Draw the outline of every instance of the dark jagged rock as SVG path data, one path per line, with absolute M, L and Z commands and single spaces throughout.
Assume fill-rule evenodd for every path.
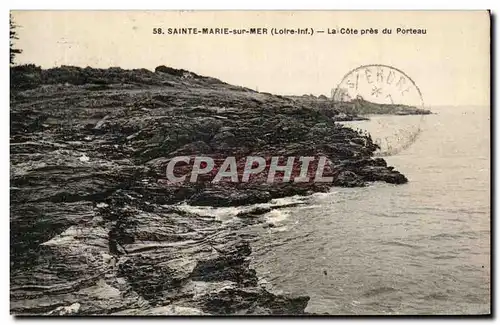
M 360 187 L 364 186 L 364 183 L 362 179 L 358 175 L 353 172 L 345 170 L 347 171 L 344 171 L 340 172 L 334 183 L 334 185 L 338 186 L 347 187 Z
M 211 190 L 204 190 L 192 196 L 188 201 L 191 205 L 210 206 L 233 206 L 249 204 L 264 203 L 269 201 L 272 197 L 268 191 L 250 190 L 239 190 L 235 188 L 227 187 Z
M 270 212 L 272 210 L 271 208 L 261 207 L 256 207 L 249 211 L 237 213 L 237 217 L 252 217 L 259 216 L 266 213 Z
M 302 314 L 310 298 L 306 296 L 290 297 L 272 294 L 261 288 L 257 289 L 253 288 L 249 289 L 238 289 L 228 288 L 220 291 L 215 294 L 209 294 L 204 297 L 204 309 L 215 314 L 242 314 L 265 315 L 291 315 Z
M 285 97 L 261 93 L 182 70 L 159 66 L 154 72 L 143 69 L 132 70 L 65 67 L 44 70 L 34 66 L 21 66 L 11 68 L 11 171 L 10 179 L 11 213 L 11 313 L 27 315 L 82 315 L 271 314 L 303 314 L 309 298 L 273 294 L 258 286 L 257 276 L 249 265 L 250 246 L 237 230 L 268 210 L 255 210 L 231 223 L 223 223 L 211 217 L 184 212 L 167 205 L 184 201 L 197 205 L 228 206 L 267 202 L 273 198 L 328 190 L 332 186 L 362 186 L 370 180 L 401 184 L 407 179 L 379 158 L 371 158 L 377 147 L 370 138 L 333 122 L 331 118 L 304 104 Z M 314 171 L 320 156 L 327 156 L 332 163 L 325 168 L 325 177 L 333 177 L 333 183 L 266 183 L 266 175 L 253 175 L 247 183 L 233 183 L 226 180 L 216 184 L 210 182 L 224 158 L 229 155 L 237 157 L 239 174 L 246 156 L 263 156 L 268 164 L 272 156 L 315 156 L 311 166 Z M 166 167 L 171 158 L 181 155 L 188 156 L 202 155 L 212 157 L 218 165 L 210 174 L 205 175 L 195 184 L 187 182 L 172 184 L 166 179 Z M 190 166 L 179 166 L 181 172 L 189 172 Z M 295 163 L 294 177 L 301 167 Z

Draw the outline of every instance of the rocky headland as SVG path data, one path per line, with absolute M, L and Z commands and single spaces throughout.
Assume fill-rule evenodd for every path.
M 241 235 L 240 230 L 270 210 L 259 209 L 239 214 L 233 223 L 223 222 L 212 216 L 187 212 L 177 208 L 176 203 L 184 202 L 192 205 L 237 206 L 268 202 L 274 198 L 327 191 L 333 186 L 363 187 L 367 182 L 380 181 L 396 184 L 406 183 L 407 179 L 382 159 L 372 157 L 377 147 L 369 136 L 335 123 L 336 111 L 325 113 L 306 103 L 286 97 L 258 92 L 186 71 L 160 66 L 155 71 L 66 67 L 44 70 L 32 65 L 11 67 L 10 148 L 10 226 L 11 312 L 18 315 L 138 315 L 303 314 L 310 297 L 276 294 L 261 286 L 255 272 L 250 266 L 250 238 Z M 240 168 L 245 156 L 326 156 L 332 162 L 324 172 L 334 179 L 333 183 L 267 183 L 257 176 L 245 183 L 222 182 L 214 184 L 206 176 L 194 184 L 187 182 L 171 184 L 165 178 L 166 165 L 174 156 L 204 155 L 218 161 L 229 155 L 237 157 Z
M 335 121 L 350 121 L 369 120 L 369 115 L 428 115 L 433 113 L 429 110 L 409 105 L 397 104 L 384 104 L 371 102 L 362 98 L 361 96 L 347 101 L 335 101 L 323 95 L 318 96 L 310 95 L 303 95 L 301 96 L 286 96 L 289 98 L 300 104 L 310 107 L 319 111 L 333 119 Z

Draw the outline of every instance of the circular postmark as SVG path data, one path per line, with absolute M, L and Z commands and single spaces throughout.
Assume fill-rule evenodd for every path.
M 348 72 L 334 90 L 333 95 L 334 107 L 339 113 L 349 117 L 353 122 L 346 122 L 349 126 L 368 132 L 372 137 L 373 141 L 380 147 L 374 155 L 387 156 L 396 154 L 410 147 L 416 140 L 421 133 L 424 116 L 431 113 L 425 109 L 422 93 L 414 81 L 403 71 L 391 66 L 374 64 L 360 66 Z

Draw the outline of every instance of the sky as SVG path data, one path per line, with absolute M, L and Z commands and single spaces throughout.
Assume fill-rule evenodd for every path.
M 218 78 L 229 83 L 278 94 L 291 95 L 313 94 L 330 96 L 332 88 L 336 87 L 350 71 L 360 66 L 376 64 L 395 67 L 413 80 L 420 90 L 426 106 L 451 105 L 490 105 L 490 19 L 487 11 L 207 11 L 12 11 L 13 19 L 19 25 L 16 46 L 24 51 L 15 58 L 18 64 L 32 63 L 47 68 L 64 65 L 103 68 L 112 67 L 153 69 L 157 66 L 163 65 L 189 70 L 199 74 Z M 255 27 L 268 28 L 268 35 L 170 35 L 167 28 L 185 28 L 189 27 L 243 29 Z M 308 28 L 315 31 L 315 35 L 269 35 L 271 28 L 282 29 Z M 426 29 L 426 34 L 396 34 L 396 29 Z M 358 29 L 358 34 L 331 34 L 327 32 L 342 29 Z M 361 34 L 361 30 L 378 29 L 378 34 Z M 165 34 L 153 34 L 153 28 L 162 28 Z M 392 34 L 382 34 L 384 28 L 392 28 Z

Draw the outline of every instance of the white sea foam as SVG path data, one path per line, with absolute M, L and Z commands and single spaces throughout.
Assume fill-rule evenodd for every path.
M 179 204 L 174 207 L 182 211 L 196 214 L 210 216 L 214 217 L 218 220 L 225 221 L 230 219 L 234 217 L 239 213 L 249 208 L 245 207 L 222 207 L 200 206 L 193 206 L 184 202 Z
M 173 206 L 177 209 L 186 212 L 215 217 L 218 220 L 227 221 L 235 217 L 239 213 L 244 213 L 249 212 L 257 208 L 277 208 L 298 203 L 302 203 L 310 198 L 310 196 L 292 196 L 282 198 L 274 199 L 269 202 L 235 207 L 223 207 L 201 206 L 193 206 L 184 202 L 174 205 Z M 277 211 L 278 210 L 273 210 L 270 212 Z
M 275 224 L 279 223 L 285 220 L 290 216 L 290 212 L 285 210 L 273 210 L 268 213 L 265 216 L 268 223 Z

